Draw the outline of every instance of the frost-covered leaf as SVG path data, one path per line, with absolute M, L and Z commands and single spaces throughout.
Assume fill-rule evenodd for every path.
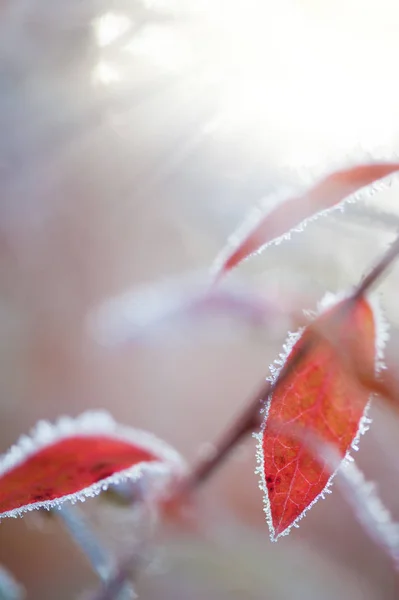
M 213 269 L 215 276 L 219 278 L 247 258 L 271 243 L 276 243 L 289 236 L 290 231 L 302 229 L 308 221 L 334 208 L 343 201 L 355 194 L 362 188 L 370 185 L 399 170 L 399 163 L 379 163 L 362 165 L 330 174 L 308 190 L 298 195 L 290 196 L 265 215 L 259 210 L 252 214 L 242 228 L 233 235 L 225 248 L 215 262 Z
M 357 449 L 358 437 L 366 429 L 369 421 L 366 416 L 369 399 L 367 390 L 351 377 L 336 352 L 337 346 L 347 349 L 370 370 L 378 369 L 381 365 L 383 344 L 386 334 L 378 309 L 367 300 L 361 298 L 353 307 L 336 318 L 343 305 L 343 299 L 330 306 L 333 301 L 330 295 L 321 304 L 322 312 L 313 325 L 296 334 L 291 334 L 278 363 L 272 371 L 271 379 L 275 381 L 283 364 L 288 366 L 290 361 L 296 363 L 266 404 L 264 424 L 258 438 L 258 471 L 261 476 L 261 486 L 265 494 L 265 510 L 272 540 L 286 534 L 298 521 L 317 499 L 327 492 L 334 474 L 326 463 L 311 452 L 292 432 L 293 428 L 303 428 L 316 434 L 322 441 L 335 447 L 342 460 L 349 455 L 350 448 Z M 325 331 L 334 336 L 334 345 L 321 335 L 310 344 L 307 352 L 302 355 L 298 354 L 313 334 L 314 328 Z
M 117 424 L 106 412 L 89 411 L 76 418 L 61 417 L 55 425 L 40 421 L 30 436 L 23 436 L 0 460 L 0 517 L 15 516 L 35 508 L 53 508 L 67 499 L 73 502 L 97 495 L 111 484 L 116 484 L 125 480 L 135 480 L 148 473 L 157 489 L 161 489 L 174 477 L 180 477 L 185 470 L 184 463 L 179 454 L 168 445 L 146 432 Z

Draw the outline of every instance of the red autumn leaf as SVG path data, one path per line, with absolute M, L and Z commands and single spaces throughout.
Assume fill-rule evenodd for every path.
M 32 432 L 31 437 L 23 436 L 0 460 L 0 517 L 15 516 L 35 508 L 52 508 L 66 500 L 74 501 L 97 495 L 111 484 L 116 484 L 126 480 L 135 480 L 146 473 L 151 473 L 164 484 L 166 478 L 180 474 L 184 471 L 184 466 L 179 454 L 169 446 L 148 433 L 116 424 L 108 414 L 103 412 L 86 412 L 75 419 L 63 417 L 54 425 L 41 421 Z
M 317 499 L 327 492 L 334 474 L 322 458 L 317 458 L 298 436 L 293 435 L 293 428 L 302 428 L 317 435 L 322 442 L 334 446 L 342 460 L 349 456 L 350 448 L 357 449 L 358 436 L 367 429 L 366 411 L 370 395 L 354 378 L 350 377 L 331 344 L 324 338 L 313 342 L 308 352 L 301 357 L 272 396 L 265 408 L 265 418 L 262 430 L 258 437 L 258 471 L 261 476 L 261 486 L 265 494 L 265 510 L 273 542 L 282 535 L 286 535 Z M 338 347 L 350 348 L 350 352 L 372 369 L 380 367 L 381 351 L 386 335 L 377 311 L 373 309 L 368 301 L 361 299 L 353 309 L 332 326 L 334 341 Z M 280 363 L 292 361 L 312 334 L 310 328 L 305 328 L 302 333 L 291 335 L 285 348 L 286 356 L 281 355 Z M 331 326 L 340 302 L 320 315 L 315 324 L 321 328 Z M 278 376 L 278 370 L 274 368 L 271 375 L 274 381 Z
M 216 260 L 213 270 L 216 278 L 219 278 L 251 255 L 257 252 L 266 245 L 279 240 L 291 231 L 304 226 L 308 220 L 333 208 L 352 194 L 369 185 L 399 170 L 399 163 L 383 163 L 379 164 L 367 164 L 332 173 L 320 181 L 309 190 L 299 195 L 287 199 L 270 212 L 255 219 L 251 216 L 250 223 L 244 225 L 243 232 L 239 231 L 232 237 L 232 241 Z

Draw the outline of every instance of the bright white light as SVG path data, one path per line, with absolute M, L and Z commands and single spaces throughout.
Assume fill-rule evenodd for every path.
M 175 18 L 167 23 L 147 25 L 120 49 L 124 76 L 128 79 L 141 69 L 158 78 L 160 70 L 182 74 L 182 87 L 186 81 L 193 91 L 193 111 L 202 103 L 214 107 L 215 113 L 207 132 L 216 138 L 239 144 L 243 151 L 274 158 L 281 164 L 317 166 L 354 152 L 393 147 L 399 130 L 398 122 L 399 90 L 394 76 L 399 48 L 396 24 L 387 22 L 379 8 L 359 13 L 359 1 L 353 0 L 337 1 L 341 9 L 312 0 L 281 0 L 271 3 L 260 0 L 169 0 L 147 0 L 147 3 L 159 3 L 174 13 Z M 108 12 L 97 23 L 97 37 L 99 45 L 106 46 L 127 30 L 129 19 L 121 20 Z M 99 79 L 108 84 L 120 79 L 102 66 Z M 104 48 L 104 62 L 107 58 L 108 48 Z
M 96 66 L 92 73 L 92 77 L 93 83 L 99 84 L 108 85 L 121 81 L 121 76 L 117 69 L 111 64 L 104 62 L 100 61 Z
M 137 57 L 139 56 L 150 61 L 154 65 L 169 71 L 177 71 L 182 69 L 188 65 L 190 58 L 190 49 L 176 28 L 168 28 L 165 26 L 155 25 L 151 25 L 145 28 L 143 32 L 134 37 L 125 47 L 125 50 Z
M 271 147 L 274 153 L 283 157 L 286 164 L 318 163 L 332 156 L 338 156 L 356 147 L 392 146 L 398 101 L 397 87 L 392 76 L 387 78 L 386 48 L 368 43 L 367 37 L 362 44 L 362 55 L 354 54 L 354 34 L 349 31 L 338 36 L 336 30 L 319 23 L 297 3 L 282 0 L 271 7 L 266 3 L 255 0 L 233 0 L 227 10 L 224 2 L 204 0 L 200 5 L 202 9 L 202 17 L 207 20 L 214 37 L 207 38 L 206 44 L 213 59 L 209 61 L 219 112 L 217 121 L 220 132 L 240 130 L 245 134 L 246 140 L 261 148 Z M 370 64 L 378 64 L 379 68 L 374 71 L 374 82 L 370 77 Z M 392 95 L 382 97 L 380 89 L 391 87 Z M 394 55 L 392 55 L 392 73 L 394 69 Z
M 131 28 L 132 22 L 126 15 L 108 12 L 96 19 L 93 24 L 94 32 L 98 46 L 103 47 L 110 45 L 127 32 Z

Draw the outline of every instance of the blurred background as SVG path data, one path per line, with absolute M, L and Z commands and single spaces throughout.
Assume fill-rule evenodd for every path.
M 86 316 L 106 299 L 142 285 L 193 272 L 206 271 L 232 231 L 242 222 L 248 211 L 281 187 L 309 184 L 332 169 L 369 160 L 394 159 L 399 148 L 399 88 L 397 84 L 399 9 L 395 0 L 337 0 L 323 3 L 316 0 L 68 0 L 2 0 L 0 4 L 0 275 L 0 446 L 3 451 L 40 419 L 96 408 L 109 409 L 118 421 L 148 429 L 173 444 L 191 460 L 228 425 L 268 373 L 268 366 L 279 353 L 291 321 L 269 331 L 232 316 L 194 319 L 152 331 L 122 348 L 105 348 L 89 336 Z M 364 533 L 338 491 L 314 507 L 299 528 L 276 544 L 270 544 L 256 478 L 254 440 L 249 440 L 201 492 L 199 503 L 207 528 L 203 535 L 173 534 L 154 550 L 154 564 L 138 578 L 139 597 L 151 600 L 212 598 L 392 600 L 399 597 L 399 586 L 389 561 Z M 399 224 L 398 182 L 393 177 L 383 189 L 365 192 L 359 202 L 308 225 L 304 232 L 244 263 L 231 278 L 294 309 L 313 308 L 326 290 L 337 291 L 354 284 L 394 238 Z M 73 599 L 97 583 L 90 569 L 59 524 L 36 514 L 0 523 L 0 561 L 25 585 L 30 600 Z M 374 425 L 362 442 L 357 461 L 398 520 L 397 417 L 377 404 L 372 411 Z M 84 508 L 118 554 L 124 554 L 134 536 L 134 520 L 127 511 L 92 500 Z M 394 368 L 398 349 L 397 269 L 396 265 L 380 287 L 382 303 L 393 330 L 386 358 Z

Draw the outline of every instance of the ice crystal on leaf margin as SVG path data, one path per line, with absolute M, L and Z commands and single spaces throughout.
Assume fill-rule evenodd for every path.
M 95 439 L 98 435 L 112 440 L 124 442 L 132 446 L 150 453 L 154 456 L 154 460 L 150 462 L 146 461 L 137 462 L 130 467 L 116 472 L 78 491 L 49 500 L 34 502 L 0 513 L 0 519 L 6 517 L 18 517 L 29 511 L 43 508 L 48 510 L 61 507 L 62 503 L 68 501 L 75 503 L 96 496 L 107 489 L 111 485 L 116 485 L 128 481 L 136 481 L 144 475 L 150 475 L 150 493 L 159 494 L 170 482 L 172 478 L 184 476 L 186 469 L 186 465 L 179 453 L 169 445 L 150 433 L 116 423 L 109 413 L 105 411 L 88 411 L 75 418 L 65 416 L 61 417 L 53 424 L 46 421 L 40 421 L 32 430 L 29 435 L 23 435 L 0 459 L 0 494 L 3 477 L 22 465 L 42 450 L 48 449 L 62 441 L 76 438 Z
M 260 433 L 254 433 L 253 437 L 257 440 L 256 449 L 256 456 L 257 466 L 254 473 L 260 477 L 259 487 L 263 494 L 264 511 L 269 528 L 271 541 L 275 542 L 281 537 L 288 535 L 293 527 L 299 528 L 299 522 L 320 498 L 324 499 L 326 494 L 331 493 L 331 486 L 338 470 L 354 460 L 349 451 L 352 450 L 357 451 L 360 438 L 369 428 L 371 421 L 368 415 L 371 400 L 373 395 L 371 394 L 359 424 L 358 430 L 351 444 L 351 449 L 347 452 L 341 463 L 330 476 L 326 485 L 320 494 L 315 497 L 289 527 L 276 534 L 273 524 L 271 508 L 265 475 L 265 465 L 263 451 L 263 437 L 272 400 L 272 394 L 268 399 L 261 411 L 264 417 Z M 384 359 L 384 349 L 389 337 L 389 327 L 382 311 L 378 296 L 374 295 L 367 299 L 372 310 L 375 327 L 375 370 L 376 374 L 385 368 Z M 287 339 L 283 346 L 283 351 L 269 368 L 271 373 L 267 380 L 274 384 L 277 380 L 295 345 L 301 337 L 306 328 L 303 327 L 296 332 L 289 332 Z M 341 293 L 335 294 L 327 292 L 317 306 L 317 311 L 303 311 L 312 321 L 320 316 L 326 311 L 348 298 L 349 294 Z
M 392 183 L 393 179 L 398 177 L 399 163 L 395 162 L 359 164 L 331 171 L 312 185 L 301 183 L 294 188 L 281 188 L 278 192 L 267 197 L 261 205 L 252 210 L 241 226 L 229 238 L 226 245 L 216 258 L 211 268 L 211 272 L 217 281 L 245 260 L 264 251 L 269 245 L 277 245 L 290 239 L 292 234 L 303 231 L 308 224 L 334 211 L 343 211 L 347 204 L 356 202 L 366 195 L 371 195 L 384 189 Z

